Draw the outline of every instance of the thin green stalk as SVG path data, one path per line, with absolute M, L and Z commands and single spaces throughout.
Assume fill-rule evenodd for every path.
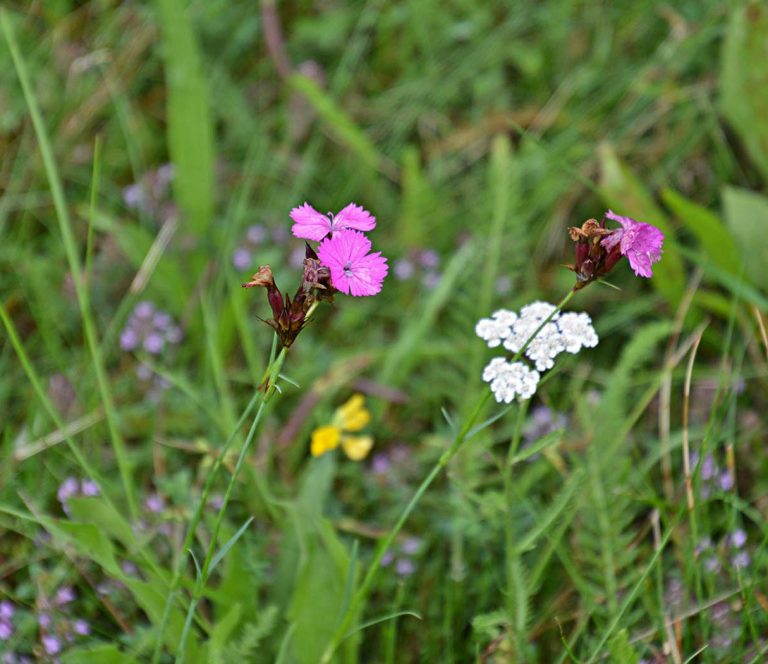
M 515 544 L 515 534 L 514 521 L 508 513 L 505 519 L 505 540 L 507 571 L 507 600 L 510 617 L 515 628 L 515 642 L 518 656 L 524 657 L 525 637 L 525 628 L 527 621 L 527 593 L 520 555 Z M 505 508 L 510 511 L 513 500 L 513 488 L 512 477 L 514 465 L 513 461 L 517 453 L 522 435 L 522 430 L 528 408 L 528 401 L 519 405 L 514 431 L 508 450 L 506 466 L 504 472 Z
M 77 245 L 64 193 L 63 186 L 40 110 L 32 88 L 25 62 L 18 47 L 12 25 L 5 10 L 0 8 L 0 21 L 29 110 L 52 195 L 61 237 L 73 282 L 80 311 L 87 345 L 89 349 L 103 406 L 111 441 L 132 520 L 138 521 L 138 510 L 132 482 L 130 464 L 123 439 L 117 424 L 117 414 L 112 396 L 87 292 Z
M 192 601 L 189 606 L 176 659 L 177 662 L 183 662 L 185 653 L 186 645 L 195 611 L 209 578 L 211 570 L 211 562 L 215 554 L 220 530 L 227 507 L 243 464 L 260 423 L 266 405 L 275 391 L 275 385 L 286 356 L 287 351 L 285 347 L 270 366 L 268 372 L 268 382 L 265 394 L 259 405 L 250 429 L 242 446 L 235 466 L 229 480 L 221 506 L 219 510 L 201 571 L 197 578 L 193 593 Z
M 200 498 L 188 526 L 184 541 L 176 559 L 171 584 L 165 605 L 162 619 L 159 627 L 152 661 L 156 664 L 161 660 L 163 638 L 172 607 L 181 582 L 187 553 L 191 550 L 197 527 L 200 522 L 212 488 L 214 480 L 225 458 L 229 448 L 239 433 L 246 420 L 258 403 L 265 398 L 265 394 L 257 391 L 251 399 L 218 454 L 207 475 Z M 272 348 L 271 357 L 271 362 L 264 374 L 265 380 L 272 375 L 271 368 L 275 360 L 274 354 L 276 343 L 276 338 Z M 285 349 L 280 354 L 284 359 Z
M 421 484 L 414 495 L 404 509 L 396 523 L 389 533 L 379 545 L 373 559 L 361 584 L 350 603 L 320 660 L 322 664 L 329 664 L 336 650 L 347 635 L 354 617 L 358 612 L 366 598 L 375 578 L 381 567 L 381 561 L 420 500 L 434 480 L 460 449 L 491 396 L 490 390 L 486 390 L 480 398 L 454 439 L 450 447 L 441 456 L 436 464 Z M 517 353 L 513 356 L 512 361 L 518 360 L 536 336 L 544 327 L 572 298 L 577 291 L 571 290 L 558 304 L 551 314 L 536 328 Z

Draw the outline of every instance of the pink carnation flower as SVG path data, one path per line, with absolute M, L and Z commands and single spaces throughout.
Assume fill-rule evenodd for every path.
M 664 234 L 657 228 L 649 224 L 637 221 L 631 218 L 618 215 L 609 210 L 604 216 L 621 224 L 623 228 L 617 229 L 603 239 L 601 243 L 610 253 L 618 244 L 620 253 L 628 258 L 631 266 L 636 275 L 648 278 L 652 276 L 652 264 L 659 261 L 661 257 Z
M 388 271 L 387 260 L 380 252 L 370 253 L 371 243 L 360 231 L 343 231 L 323 240 L 318 247 L 317 254 L 321 263 L 330 269 L 332 286 L 341 292 L 355 296 L 373 296 L 381 290 L 382 282 Z
M 336 215 L 331 214 L 325 215 L 317 211 L 307 203 L 291 210 L 290 216 L 294 222 L 292 229 L 294 236 L 307 240 L 320 241 L 328 235 L 333 236 L 341 231 L 350 230 L 368 231 L 373 229 L 376 224 L 375 218 L 361 206 L 351 203 L 344 208 Z

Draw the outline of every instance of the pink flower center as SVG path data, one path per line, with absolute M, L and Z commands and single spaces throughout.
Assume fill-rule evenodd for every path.
M 344 265 L 343 269 L 345 276 L 349 277 L 353 275 L 352 267 L 350 262 L 348 262 Z

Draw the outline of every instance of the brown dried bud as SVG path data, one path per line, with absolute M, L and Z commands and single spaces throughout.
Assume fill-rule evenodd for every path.
M 609 252 L 602 244 L 603 238 L 613 232 L 605 228 L 605 218 L 600 222 L 594 219 L 589 219 L 583 223 L 581 227 L 569 227 L 568 232 L 572 240 L 576 243 L 575 252 L 575 265 L 568 266 L 576 275 L 577 280 L 573 290 L 580 289 L 608 273 L 618 260 L 618 256 L 614 256 L 615 251 Z

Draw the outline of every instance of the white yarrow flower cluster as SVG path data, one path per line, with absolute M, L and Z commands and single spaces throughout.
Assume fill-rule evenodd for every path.
M 553 367 L 555 357 L 564 351 L 575 354 L 583 347 L 595 347 L 598 342 L 598 337 L 592 325 L 589 315 L 585 313 L 555 313 L 526 348 L 525 356 L 534 363 L 536 370 L 532 370 L 522 362 L 509 362 L 503 357 L 494 358 L 485 368 L 482 380 L 489 382 L 497 402 L 509 403 L 517 396 L 522 399 L 528 399 L 535 393 L 541 372 Z M 556 309 L 553 304 L 538 301 L 522 307 L 520 314 L 503 309 L 494 312 L 491 318 L 481 319 L 475 327 L 476 334 L 492 348 L 502 345 L 513 353 L 518 353 L 531 336 Z
M 511 363 L 502 358 L 494 358 L 485 368 L 483 374 L 483 380 L 490 383 L 491 390 L 499 403 L 511 403 L 517 395 L 522 399 L 529 399 L 535 392 L 541 375 L 520 361 Z

